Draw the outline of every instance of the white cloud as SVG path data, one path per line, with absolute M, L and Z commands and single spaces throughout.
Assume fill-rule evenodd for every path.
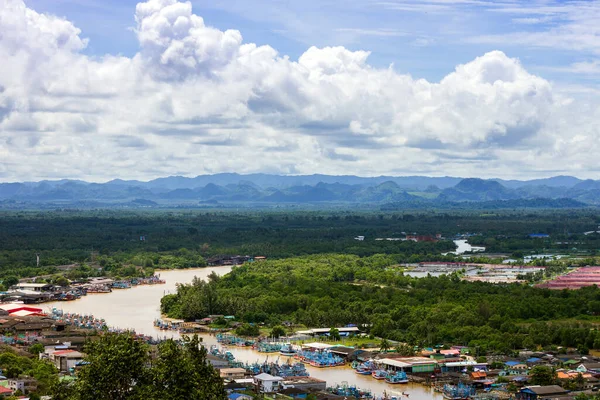
M 593 126 L 600 114 L 595 103 L 579 103 L 558 92 L 548 81 L 528 73 L 519 61 L 495 50 L 460 66 L 436 83 L 368 65 L 369 51 L 352 51 L 342 47 L 310 48 L 295 61 L 277 53 L 272 47 L 244 43 L 240 31 L 218 31 L 192 12 L 192 5 L 171 0 L 152 0 L 136 5 L 135 18 L 140 50 L 134 57 L 110 56 L 91 58 L 82 53 L 87 41 L 70 21 L 29 10 L 20 0 L 8 0 L 0 5 L 0 124 L 0 180 L 74 177 L 97 180 L 115 178 L 147 178 L 178 173 L 281 171 L 285 173 L 428 174 L 474 176 L 525 176 L 556 167 L 558 157 L 564 159 L 563 172 L 580 173 L 593 157 L 584 152 L 594 150 L 600 134 Z

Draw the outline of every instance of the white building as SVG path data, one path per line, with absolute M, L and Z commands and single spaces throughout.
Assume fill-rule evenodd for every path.
M 274 376 L 265 373 L 261 373 L 261 374 L 254 376 L 253 379 L 254 384 L 258 392 L 263 393 L 272 393 L 277 392 L 283 388 L 282 382 L 283 378 L 282 377 Z

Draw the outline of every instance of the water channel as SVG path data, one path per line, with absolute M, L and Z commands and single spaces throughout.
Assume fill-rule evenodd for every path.
M 232 267 L 210 267 L 201 269 L 174 270 L 160 271 L 161 278 L 166 280 L 166 284 L 137 286 L 130 289 L 116 290 L 108 294 L 90 294 L 78 300 L 67 302 L 54 302 L 42 304 L 47 309 L 57 308 L 67 312 L 85 314 L 91 314 L 98 318 L 104 318 L 108 326 L 125 329 L 134 329 L 137 333 L 141 333 L 159 338 L 168 337 L 180 337 L 176 331 L 162 331 L 153 326 L 154 319 L 160 318 L 160 300 L 163 295 L 176 292 L 176 283 L 190 283 L 194 277 L 205 278 L 214 271 L 219 275 L 227 274 Z M 369 376 L 358 375 L 349 367 L 325 368 L 315 368 L 307 365 L 310 375 L 316 378 L 325 380 L 329 386 L 346 382 L 365 389 L 369 389 L 376 395 L 382 395 L 385 390 L 389 394 L 399 395 L 402 391 L 408 393 L 411 399 L 423 400 L 428 399 L 442 399 L 442 396 L 431 389 L 418 384 L 398 385 L 394 386 L 374 379 Z M 228 351 L 232 352 L 237 360 L 251 363 L 264 361 L 267 357 L 271 362 L 280 357 L 275 353 L 269 355 L 255 351 L 249 348 L 229 347 Z M 208 334 L 201 334 L 204 343 L 208 346 L 217 343 L 216 338 Z M 280 361 L 284 361 L 283 356 Z

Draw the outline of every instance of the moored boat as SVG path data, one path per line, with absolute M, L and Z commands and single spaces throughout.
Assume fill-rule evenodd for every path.
M 296 354 L 296 351 L 290 343 L 286 343 L 281 347 L 280 351 L 279 351 L 281 355 L 286 356 L 292 356 Z
M 402 371 L 399 371 L 393 374 L 389 374 L 385 379 L 385 382 L 391 384 L 406 384 L 410 382 L 406 373 Z
M 388 372 L 384 370 L 374 370 L 376 371 L 372 371 L 372 377 L 378 380 L 383 380 L 387 378 L 388 378 Z
M 373 362 L 371 361 L 366 361 L 358 366 L 355 370 L 356 373 L 362 375 L 371 375 L 372 373 L 376 368 Z

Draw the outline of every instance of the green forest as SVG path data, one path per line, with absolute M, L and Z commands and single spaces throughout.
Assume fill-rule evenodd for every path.
M 231 273 L 220 278 L 213 274 L 207 282 L 197 280 L 187 285 L 180 285 L 177 294 L 167 295 L 162 300 L 162 311 L 173 317 L 191 320 L 202 318 L 210 314 L 234 315 L 242 321 L 273 326 L 289 321 L 311 327 L 326 327 L 356 324 L 375 336 L 405 342 L 412 345 L 427 346 L 442 344 L 466 345 L 482 352 L 496 352 L 508 354 L 517 349 L 557 346 L 577 347 L 582 350 L 600 347 L 600 333 L 596 328 L 600 318 L 600 290 L 594 287 L 573 291 L 554 291 L 535 288 L 521 284 L 495 284 L 461 281 L 457 275 L 416 279 L 403 275 L 394 256 L 378 255 L 367 257 L 348 255 L 325 254 L 247 264 L 233 269 Z
M 204 267 L 206 258 L 217 255 L 259 255 L 277 259 L 314 254 L 337 253 L 367 256 L 378 254 L 397 254 L 407 262 L 450 259 L 440 254 L 455 249 L 450 239 L 434 243 L 375 241 L 376 238 L 401 237 L 406 233 L 425 235 L 441 234 L 448 239 L 468 232 L 470 244 L 487 246 L 491 252 L 502 251 L 516 256 L 543 251 L 572 252 L 594 255 L 600 244 L 600 235 L 582 235 L 600 225 L 600 217 L 590 210 L 510 211 L 480 213 L 476 211 L 422 211 L 384 212 L 336 211 L 282 211 L 206 212 L 185 210 L 163 211 L 38 211 L 3 212 L 0 216 L 0 277 L 12 276 L 23 277 L 57 273 L 56 266 L 78 263 L 96 267 L 95 273 L 112 273 L 118 275 L 131 275 L 145 268 L 149 274 L 156 268 Z M 71 278 L 94 273 L 83 265 Z M 550 234 L 547 239 L 532 239 L 527 236 L 532 232 Z M 367 237 L 364 241 L 353 240 L 358 235 Z M 36 267 L 36 254 L 40 255 L 40 266 Z

